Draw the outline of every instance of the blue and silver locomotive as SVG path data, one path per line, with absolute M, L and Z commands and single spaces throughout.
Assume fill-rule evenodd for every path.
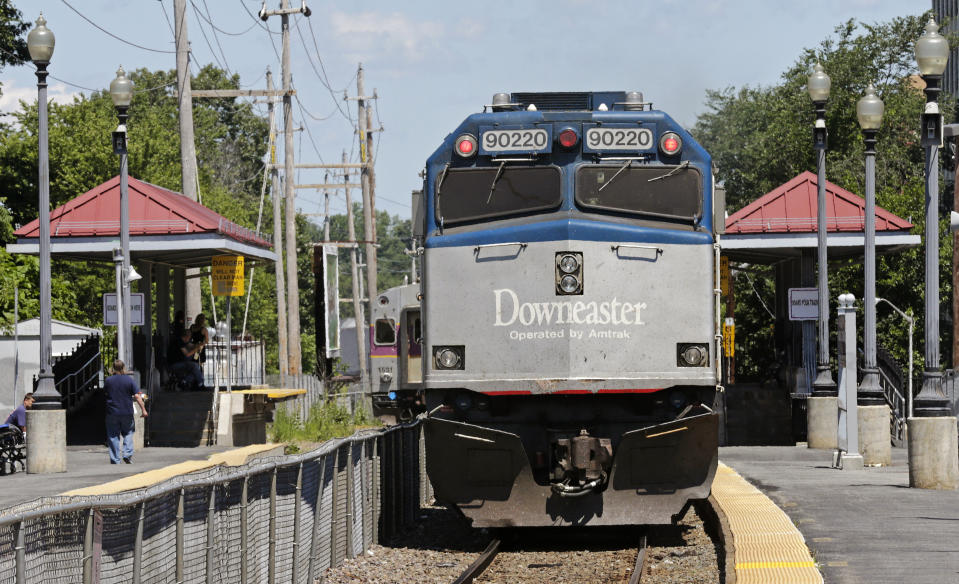
M 422 393 L 428 415 L 425 428 L 428 473 L 438 500 L 458 507 L 477 526 L 662 524 L 672 522 L 690 500 L 707 498 L 717 463 L 717 415 L 711 410 L 719 381 L 717 229 L 722 229 L 724 204 L 714 189 L 710 156 L 672 118 L 648 104 L 635 92 L 497 94 L 484 112 L 469 116 L 428 159 L 413 227 L 422 257 L 421 307 Z

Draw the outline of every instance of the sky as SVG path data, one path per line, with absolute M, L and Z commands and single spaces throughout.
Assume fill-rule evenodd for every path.
M 816 47 L 850 17 L 869 24 L 899 16 L 920 14 L 932 7 L 929 0 L 806 0 L 802 2 L 759 0 L 624 0 L 600 2 L 581 0 L 389 1 L 337 2 L 307 0 L 312 16 L 295 16 L 291 25 L 291 67 L 296 96 L 293 105 L 295 133 L 294 153 L 297 163 L 339 162 L 344 149 L 356 160 L 355 134 L 356 101 L 343 101 L 344 91 L 356 97 L 356 66 L 363 63 L 366 94 L 376 93 L 374 126 L 384 128 L 376 137 L 377 209 L 409 218 L 409 193 L 421 185 L 417 175 L 434 149 L 467 115 L 480 111 L 496 92 L 531 91 L 639 90 L 655 106 L 689 127 L 703 111 L 707 89 L 772 86 L 805 49 Z M 109 85 L 119 64 L 126 69 L 174 69 L 173 0 L 13 0 L 28 22 L 42 11 L 57 41 L 50 67 L 50 96 L 61 103 Z M 242 88 L 264 88 L 267 66 L 279 84 L 281 40 L 279 16 L 264 22 L 255 17 L 262 0 L 185 0 L 193 71 L 210 62 L 239 75 Z M 0 112 L 17 110 L 20 99 L 36 101 L 36 79 L 31 65 L 2 70 Z M 306 213 L 322 213 L 322 194 L 302 189 L 297 194 L 297 208 Z M 297 184 L 323 183 L 324 170 L 300 169 Z M 346 210 L 341 190 L 332 201 L 333 214 Z M 268 8 L 278 8 L 280 0 L 269 0 Z M 254 105 L 265 114 L 265 104 Z

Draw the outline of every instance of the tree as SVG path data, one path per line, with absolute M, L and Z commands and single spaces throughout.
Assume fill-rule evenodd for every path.
M 922 111 L 924 98 L 916 84 L 913 46 L 923 29 L 924 17 L 909 16 L 874 25 L 848 20 L 816 48 L 803 51 L 794 64 L 783 73 L 779 84 L 771 87 L 728 89 L 707 92 L 707 112 L 700 116 L 692 132 L 712 155 L 718 169 L 717 180 L 725 182 L 730 210 L 736 210 L 805 170 L 815 170 L 815 153 L 811 146 L 812 106 L 804 87 L 813 63 L 821 62 L 833 81 L 825 119 L 830 133 L 826 175 L 829 181 L 855 193 L 864 193 L 864 147 L 854 108 L 869 83 L 874 84 L 887 109 L 879 135 L 876 179 L 877 205 L 914 222 L 919 233 L 924 232 L 924 157 L 917 138 L 918 113 Z M 739 357 L 746 338 L 771 340 L 771 319 L 759 300 L 772 303 L 771 269 L 752 265 L 750 272 L 737 278 L 737 369 L 747 374 L 761 375 L 777 357 L 761 349 L 772 345 L 765 343 Z M 921 315 L 923 308 L 923 265 L 921 249 L 912 249 L 899 254 L 881 257 L 877 263 L 877 294 Z M 858 264 L 829 269 L 831 292 L 848 291 L 863 298 L 863 267 Z M 879 343 L 894 348 L 894 355 L 905 362 L 906 354 L 899 324 L 892 321 L 878 329 Z M 940 298 L 951 298 L 950 278 L 942 275 L 951 273 L 951 237 L 942 237 Z M 951 120 L 952 100 L 941 99 L 947 118 Z M 951 333 L 946 326 L 941 328 L 945 337 Z M 942 221 L 938 228 L 944 232 L 947 225 Z

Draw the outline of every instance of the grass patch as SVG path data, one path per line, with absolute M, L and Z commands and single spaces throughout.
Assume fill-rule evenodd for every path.
M 306 450 L 313 444 L 321 443 L 333 438 L 349 436 L 359 427 L 375 427 L 380 425 L 379 421 L 370 418 L 361 410 L 351 415 L 348 409 L 331 401 L 314 403 L 305 420 L 296 412 L 291 412 L 284 408 L 279 408 L 275 411 L 273 423 L 268 427 L 268 434 L 272 442 L 287 442 L 286 453 L 291 454 Z

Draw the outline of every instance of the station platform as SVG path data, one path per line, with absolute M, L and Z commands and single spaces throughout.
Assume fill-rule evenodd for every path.
M 135 452 L 132 464 L 110 464 L 106 446 L 68 446 L 67 451 L 67 471 L 63 473 L 41 474 L 16 473 L 0 477 L 0 517 L 8 509 L 45 497 L 64 495 L 102 495 L 149 486 L 171 477 L 221 464 L 238 465 L 257 457 L 282 454 L 282 445 L 267 444 L 236 448 L 225 446 L 196 447 L 192 448 L 152 447 L 140 449 Z
M 833 451 L 808 449 L 804 446 L 720 447 L 720 461 L 763 493 L 782 510 L 802 535 L 815 566 L 827 584 L 939 584 L 959 582 L 959 491 L 940 491 L 909 488 L 909 481 L 906 448 L 893 448 L 893 463 L 890 467 L 841 470 L 831 468 Z M 773 538 L 767 535 L 759 541 L 768 544 L 766 558 L 778 561 Z M 805 582 L 809 580 L 778 578 L 761 580 L 737 578 L 736 582 Z M 714 497 L 722 499 L 720 482 L 725 474 L 721 465 L 713 490 Z M 747 519 L 762 507 L 753 504 L 739 514 Z M 742 564 L 756 560 L 737 555 L 734 562 Z M 737 547 L 747 540 L 734 534 Z M 751 571 L 745 566 L 736 576 Z

